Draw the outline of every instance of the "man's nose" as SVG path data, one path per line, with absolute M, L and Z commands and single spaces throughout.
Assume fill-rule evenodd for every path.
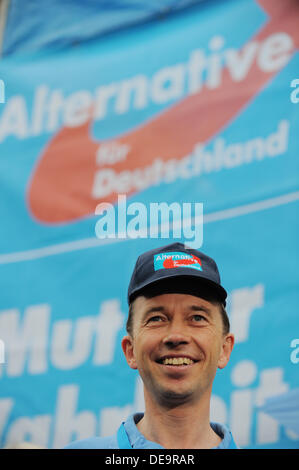
M 164 346 L 165 345 L 171 348 L 183 344 L 188 344 L 189 342 L 189 340 L 187 336 L 180 334 L 172 333 L 168 335 L 163 339 Z
M 183 325 L 177 325 L 179 324 L 175 325 L 172 325 L 165 336 L 163 340 L 163 342 L 166 346 L 170 347 L 174 347 L 180 344 L 188 344 L 190 340 L 189 336 L 183 332 Z
M 183 320 L 180 316 L 174 316 L 169 323 L 163 341 L 164 344 L 169 347 L 174 347 L 180 344 L 187 344 L 190 342 L 190 338 L 186 332 L 186 326 Z

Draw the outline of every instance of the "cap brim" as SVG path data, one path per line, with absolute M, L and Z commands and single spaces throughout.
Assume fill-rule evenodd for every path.
M 221 285 L 203 277 L 196 275 L 177 274 L 169 275 L 167 276 L 147 282 L 131 293 L 128 300 L 130 305 L 138 296 L 152 297 L 168 293 L 180 293 L 192 295 L 209 300 L 219 301 L 226 305 L 227 292 L 225 290 Z

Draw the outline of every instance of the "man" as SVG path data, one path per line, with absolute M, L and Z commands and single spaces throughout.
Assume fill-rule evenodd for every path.
M 116 435 L 104 438 L 96 438 L 85 439 L 69 444 L 66 448 L 135 448 L 152 449 L 156 448 L 179 449 L 227 449 L 236 448 L 232 435 L 226 426 L 210 422 L 210 401 L 213 381 L 217 370 L 226 367 L 234 344 L 234 336 L 229 330 L 229 322 L 225 309 L 227 293 L 221 285 L 218 269 L 214 260 L 203 253 L 179 243 L 174 243 L 158 249 L 151 250 L 139 256 L 133 272 L 128 290 L 129 315 L 127 323 L 127 334 L 122 340 L 122 346 L 128 365 L 133 369 L 138 369 L 144 385 L 145 412 L 132 415 L 120 426 Z

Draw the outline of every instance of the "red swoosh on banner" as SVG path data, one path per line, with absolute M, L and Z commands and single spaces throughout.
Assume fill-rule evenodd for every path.
M 185 98 L 154 118 L 128 133 L 112 140 L 118 144 L 125 145 L 130 149 L 125 159 L 108 166 L 100 166 L 96 164 L 96 153 L 99 147 L 109 141 L 97 142 L 90 137 L 91 119 L 83 125 L 75 128 L 64 127 L 51 139 L 41 155 L 28 188 L 27 199 L 32 214 L 38 221 L 51 224 L 71 221 L 93 214 L 97 205 L 101 202 L 116 203 L 118 194 L 112 191 L 106 198 L 96 199 L 92 196 L 92 189 L 96 172 L 105 168 L 112 168 L 117 174 L 125 170 L 141 169 L 146 167 L 158 157 L 165 162 L 171 159 L 178 159 L 191 153 L 195 145 L 199 142 L 203 143 L 210 139 L 234 118 L 263 88 L 279 71 L 267 72 L 260 69 L 255 60 L 246 77 L 240 82 L 233 81 L 227 69 L 223 69 L 221 87 L 212 90 L 205 88 L 199 92 Z M 299 4 L 298 0 L 285 0 L 278 2 L 271 0 L 258 0 L 269 16 L 269 19 L 258 33 L 250 40 L 262 41 L 272 34 L 278 32 L 284 32 L 291 36 L 296 49 L 299 45 L 299 30 L 298 26 Z M 122 191 L 129 196 L 137 190 Z

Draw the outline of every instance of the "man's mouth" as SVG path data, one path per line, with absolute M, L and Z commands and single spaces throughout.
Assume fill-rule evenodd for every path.
M 159 359 L 155 362 L 158 362 L 159 364 L 171 366 L 181 366 L 181 367 L 185 366 L 189 366 L 197 362 L 199 362 L 198 361 L 189 357 L 184 356 L 176 357 L 167 356 Z

